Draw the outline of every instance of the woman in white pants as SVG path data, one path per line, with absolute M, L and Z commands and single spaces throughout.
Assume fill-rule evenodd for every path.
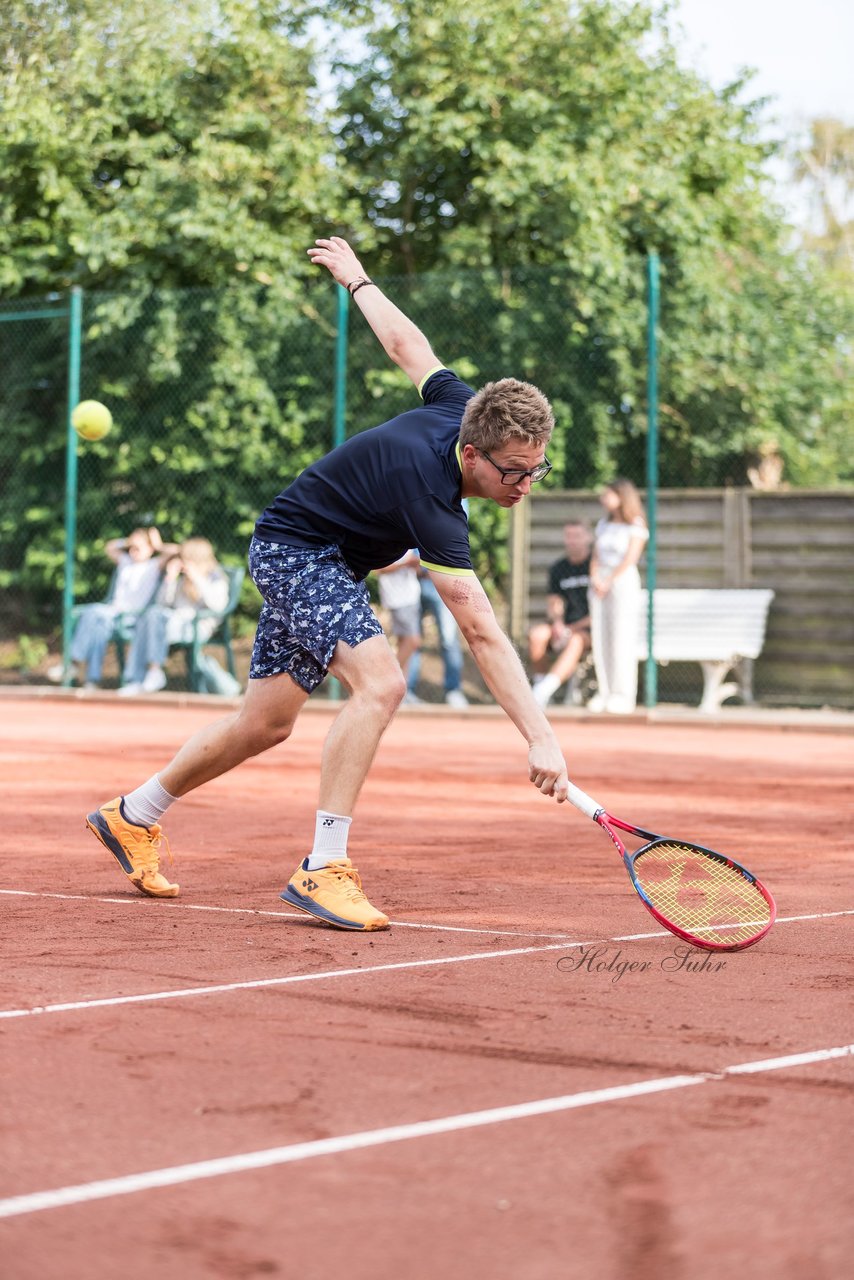
M 625 713 L 635 710 L 637 697 L 638 632 L 641 597 L 641 582 L 637 566 L 649 535 L 638 491 L 630 481 L 619 478 L 603 490 L 599 499 L 607 514 L 596 524 L 594 548 L 591 561 L 589 596 L 592 646 L 598 691 L 588 705 L 589 710 Z

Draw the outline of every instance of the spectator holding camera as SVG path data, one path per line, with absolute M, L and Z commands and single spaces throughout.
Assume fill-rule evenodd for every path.
M 194 624 L 198 625 L 198 633 L 203 642 L 212 635 L 219 623 L 219 616 L 206 617 L 197 623 L 197 614 L 208 610 L 214 615 L 221 614 L 227 607 L 229 592 L 228 578 L 216 559 L 211 543 L 205 538 L 190 538 L 182 543 L 173 557 L 166 561 L 162 582 L 153 605 L 142 614 L 137 624 L 126 659 L 120 696 L 131 696 L 159 691 L 167 685 L 164 667 L 170 646 L 177 643 L 186 643 L 192 639 Z
M 87 604 L 79 608 L 70 650 L 71 676 L 79 679 L 82 670 L 85 689 L 95 689 L 100 682 L 106 650 L 119 620 L 128 628 L 152 600 L 157 590 L 165 560 L 178 551 L 177 544 L 164 544 L 157 527 L 152 526 L 136 528 L 125 538 L 114 538 L 105 543 L 104 552 L 116 567 L 108 600 Z M 61 662 L 47 670 L 48 679 L 56 683 L 62 682 L 65 672 Z

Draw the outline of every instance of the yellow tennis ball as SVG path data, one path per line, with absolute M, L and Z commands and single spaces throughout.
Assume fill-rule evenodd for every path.
M 85 440 L 92 441 L 100 440 L 107 435 L 111 428 L 113 419 L 110 410 L 103 404 L 94 400 L 86 400 L 79 403 L 72 412 L 71 419 L 72 425 L 79 436 Z

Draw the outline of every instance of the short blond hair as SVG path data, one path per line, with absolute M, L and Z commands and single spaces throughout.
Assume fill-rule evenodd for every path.
M 460 445 L 470 444 L 487 451 L 497 449 L 511 441 L 520 441 L 529 445 L 547 444 L 555 426 L 554 415 L 548 400 L 539 389 L 531 384 L 511 378 L 506 378 L 488 383 L 467 403 L 461 424 Z

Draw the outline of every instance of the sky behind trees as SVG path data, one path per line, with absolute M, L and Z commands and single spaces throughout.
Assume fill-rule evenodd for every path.
M 674 17 L 685 31 L 687 52 L 718 88 L 744 65 L 756 68 L 755 86 L 759 94 L 774 95 L 772 110 L 784 122 L 830 114 L 850 119 L 854 116 L 854 81 L 851 74 L 851 52 L 854 47 L 854 4 L 842 0 L 753 0 L 675 0 Z

